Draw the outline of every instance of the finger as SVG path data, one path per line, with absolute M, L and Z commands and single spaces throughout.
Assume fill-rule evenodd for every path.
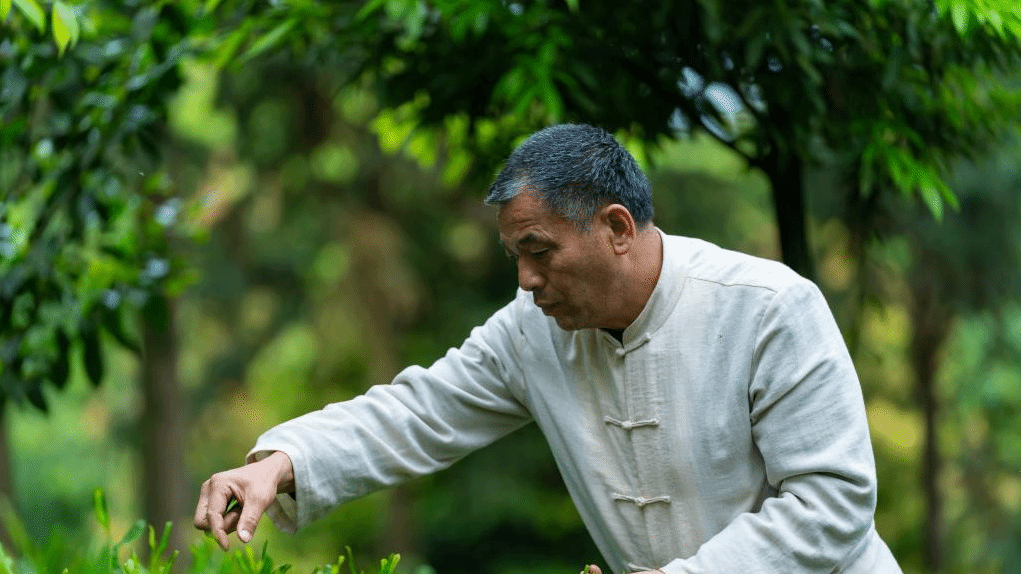
M 225 532 L 229 533 L 235 531 L 241 515 L 241 506 L 236 506 L 223 515 L 223 525 Z
M 237 525 L 237 530 L 239 539 L 246 543 L 250 541 L 254 535 L 260 518 L 271 500 L 264 502 L 261 500 L 254 499 L 246 502 L 241 508 L 241 513 Z
M 227 551 L 229 543 L 226 532 L 224 528 L 224 515 L 229 497 L 229 493 L 225 491 L 228 487 L 221 489 L 211 485 L 208 500 L 207 514 L 206 514 L 209 527 L 209 531 L 217 541 L 223 550 Z
M 208 509 L 208 494 L 210 481 L 206 480 L 202 485 L 200 491 L 200 496 L 197 504 L 193 521 L 195 527 L 201 530 L 208 530 L 209 526 L 207 517 Z
M 602 574 L 601 570 L 597 565 L 593 564 L 592 564 L 588 566 L 588 574 Z

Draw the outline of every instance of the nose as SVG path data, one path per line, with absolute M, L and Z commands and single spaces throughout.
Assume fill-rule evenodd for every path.
M 531 292 L 541 287 L 544 282 L 544 278 L 533 265 L 528 262 L 526 257 L 521 257 L 517 259 L 518 282 L 521 289 Z

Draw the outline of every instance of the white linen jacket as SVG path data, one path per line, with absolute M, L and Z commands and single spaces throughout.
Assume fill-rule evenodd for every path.
M 876 476 L 862 394 L 855 370 L 829 308 L 816 286 L 781 264 L 722 249 L 704 241 L 662 234 L 664 262 L 656 288 L 642 313 L 623 333 L 623 344 L 601 329 L 563 331 L 523 292 L 429 368 L 409 367 L 388 384 L 274 427 L 259 438 L 248 459 L 257 460 L 278 449 L 292 458 L 297 498 L 281 494 L 266 513 L 284 531 L 294 531 L 342 503 L 405 480 L 439 470 L 533 420 L 547 439 L 571 496 L 607 564 L 618 574 L 658 568 L 667 573 L 897 573 L 901 569 L 875 530 Z

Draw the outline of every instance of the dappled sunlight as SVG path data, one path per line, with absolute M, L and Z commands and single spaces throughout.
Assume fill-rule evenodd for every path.
M 867 413 L 874 442 L 877 448 L 883 450 L 885 455 L 895 457 L 903 462 L 911 462 L 916 458 L 921 444 L 923 425 L 920 416 L 912 409 L 905 409 L 899 408 L 889 401 L 881 399 L 874 399 L 867 404 Z

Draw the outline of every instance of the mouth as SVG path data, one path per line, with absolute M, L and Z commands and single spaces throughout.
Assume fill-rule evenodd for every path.
M 558 303 L 542 303 L 536 302 L 536 304 L 542 311 L 546 315 L 550 315 L 553 310 L 560 304 Z

